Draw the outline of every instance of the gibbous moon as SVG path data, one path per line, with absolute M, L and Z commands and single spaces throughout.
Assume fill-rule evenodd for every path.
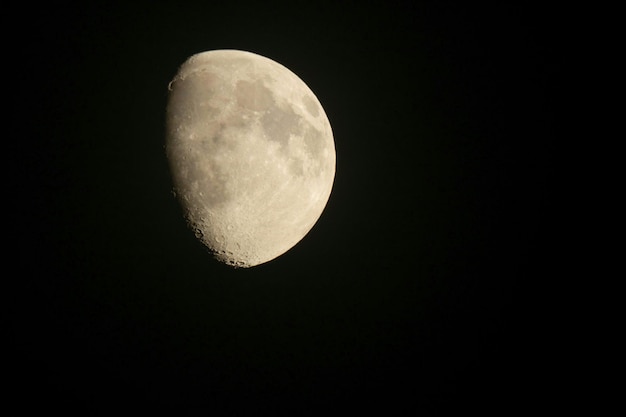
M 250 267 L 267 262 L 283 254 L 299 242 L 317 222 L 328 201 L 334 180 L 336 160 L 334 142 L 330 123 L 318 99 L 302 80 L 281 64 L 253 53 L 235 50 L 215 50 L 192 55 L 180 68 L 170 84 L 166 115 L 166 150 L 176 195 L 184 210 L 187 222 L 198 238 L 221 262 L 238 267 Z

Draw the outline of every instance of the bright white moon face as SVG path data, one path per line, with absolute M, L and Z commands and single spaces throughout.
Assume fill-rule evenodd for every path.
M 166 150 L 177 195 L 185 211 L 187 220 L 199 239 L 213 252 L 218 260 L 234 266 L 250 267 L 272 260 L 289 250 L 307 234 L 319 218 L 330 196 L 335 174 L 335 149 L 330 123 L 319 101 L 303 81 L 285 67 L 267 58 L 248 52 L 233 50 L 215 50 L 194 55 L 183 64 L 170 84 L 167 111 Z

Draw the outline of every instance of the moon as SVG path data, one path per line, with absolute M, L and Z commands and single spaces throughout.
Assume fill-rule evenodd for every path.
M 188 224 L 198 238 L 219 261 L 235 267 L 251 267 L 273 260 L 295 246 L 313 227 L 321 215 L 330 197 L 335 175 L 336 158 L 334 140 L 329 120 L 316 96 L 300 78 L 284 66 L 270 59 L 250 52 L 235 50 L 213 50 L 193 55 L 183 63 L 168 87 L 165 147 L 174 186 L 174 193 L 181 204 Z

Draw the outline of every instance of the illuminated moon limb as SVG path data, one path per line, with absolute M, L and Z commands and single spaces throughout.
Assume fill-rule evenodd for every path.
M 166 149 L 176 193 L 184 209 L 188 223 L 196 232 L 197 237 L 213 252 L 218 260 L 234 266 L 249 267 L 267 262 L 283 254 L 300 241 L 317 222 L 330 196 L 335 174 L 335 147 L 330 123 L 319 101 L 305 83 L 285 67 L 267 58 L 248 52 L 232 50 L 215 50 L 194 55 L 183 64 L 169 86 L 166 126 Z

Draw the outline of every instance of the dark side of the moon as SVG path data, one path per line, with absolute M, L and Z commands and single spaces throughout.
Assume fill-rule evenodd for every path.
M 562 120 L 559 105 L 556 13 L 544 7 L 540 13 L 529 5 L 493 5 L 481 2 L 453 8 L 429 2 L 291 2 L 279 6 L 261 2 L 140 2 L 45 6 L 30 16 L 8 52 L 15 72 L 9 83 L 11 110 L 6 140 L 9 165 L 5 207 L 9 213 L 7 287 L 7 416 L 59 411 L 66 415 L 108 415 L 123 409 L 179 415 L 310 415 L 375 413 L 379 415 L 527 415 L 560 398 L 566 368 L 558 358 L 556 278 L 565 255 L 559 240 L 565 228 L 557 212 L 557 141 Z M 221 50 L 248 51 L 269 61 L 224 60 L 185 74 L 183 64 L 197 53 Z M 274 70 L 268 62 L 279 64 L 299 79 Z

